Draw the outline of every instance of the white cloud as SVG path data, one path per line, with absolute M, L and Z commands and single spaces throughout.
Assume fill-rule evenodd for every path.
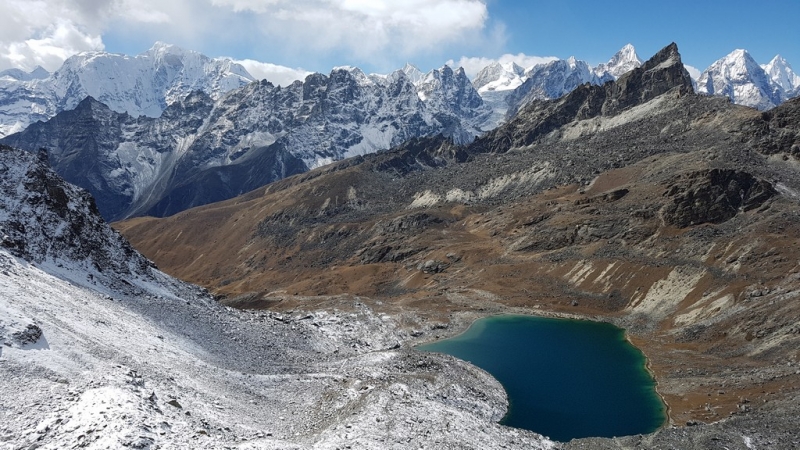
M 700 76 L 702 72 L 698 69 L 692 66 L 684 64 L 684 66 L 691 77 L 693 79 L 696 81 Z
M 397 60 L 417 60 L 427 55 L 439 53 L 447 46 L 459 47 L 468 42 L 478 48 L 503 39 L 502 27 L 495 23 L 491 29 L 486 29 L 489 18 L 485 0 L 135 0 L 0 0 L 0 16 L 5 19 L 0 31 L 0 70 L 10 67 L 29 69 L 41 64 L 49 70 L 56 70 L 65 58 L 82 51 L 104 49 L 103 37 L 113 35 L 116 42 L 129 35 L 137 43 L 145 39 L 173 42 L 201 52 L 205 44 L 218 48 L 228 43 L 232 46 L 264 44 L 277 48 L 285 55 L 302 54 L 319 61 L 334 53 L 340 60 L 361 61 L 374 66 L 393 66 Z M 263 67 L 252 71 L 264 70 L 275 78 L 301 75 L 300 69 L 272 70 Z
M 70 22 L 66 21 L 59 21 L 36 34 L 40 37 L 14 42 L 0 43 L 0 68 L 17 67 L 29 71 L 40 65 L 51 72 L 61 66 L 64 60 L 70 56 L 83 51 L 96 50 L 103 50 L 102 40 L 99 35 L 93 35 L 80 29 Z
M 243 60 L 233 60 L 240 64 L 254 77 L 260 80 L 265 79 L 276 85 L 286 86 L 297 80 L 304 80 L 311 72 L 299 68 L 295 69 L 269 63 L 265 63 L 249 59 Z
M 480 70 L 493 63 L 508 63 L 513 62 L 526 69 L 539 64 L 543 64 L 559 59 L 551 56 L 545 57 L 526 55 L 522 53 L 515 54 L 504 54 L 497 58 L 475 57 L 462 57 L 457 61 L 453 60 L 449 60 L 446 64 L 452 67 L 463 67 L 468 77 L 474 78 Z
M 383 52 L 391 52 L 396 55 L 412 55 L 416 52 L 433 49 L 456 42 L 468 35 L 481 32 L 488 17 L 488 11 L 484 0 L 271 0 L 267 1 L 249 0 L 211 0 L 214 5 L 228 8 L 236 12 L 248 11 L 254 13 L 263 33 L 273 38 L 293 46 L 316 51 L 335 49 L 342 50 L 352 56 L 363 58 L 378 56 Z

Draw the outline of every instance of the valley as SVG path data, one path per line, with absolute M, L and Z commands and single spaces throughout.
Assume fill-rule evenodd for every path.
M 790 101 L 766 114 L 718 98 L 696 95 L 672 45 L 614 84 L 580 87 L 559 100 L 531 104 L 509 123 L 463 147 L 438 138 L 415 139 L 392 151 L 350 159 L 282 180 L 232 200 L 191 210 L 164 219 L 140 218 L 114 224 L 133 244 L 169 274 L 210 288 L 224 305 L 277 311 L 337 308 L 340 295 L 356 295 L 374 310 L 394 316 L 410 312 L 425 323 L 450 325 L 420 336 L 430 339 L 454 334 L 479 317 L 506 312 L 607 321 L 622 327 L 647 357 L 668 407 L 671 426 L 645 438 L 652 445 L 678 441 L 706 449 L 703 439 L 722 440 L 737 448 L 750 448 L 738 430 L 754 428 L 790 447 L 798 385 L 798 237 L 798 100 Z M 628 438 L 597 445 L 628 447 L 643 438 Z M 574 441 L 575 448 L 590 444 Z

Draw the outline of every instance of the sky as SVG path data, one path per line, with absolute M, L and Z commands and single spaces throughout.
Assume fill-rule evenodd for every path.
M 554 58 L 575 57 L 595 65 L 606 61 L 625 44 L 632 43 L 643 61 L 671 42 L 677 42 L 685 64 L 701 70 L 737 48 L 744 48 L 762 65 L 779 53 L 800 72 L 800 0 L 651 1 L 617 0 L 611 2 L 568 0 L 123 0 L 0 0 L 0 17 L 5 17 L 0 32 L 0 71 L 12 67 L 30 70 L 39 65 L 53 72 L 66 58 L 79 52 L 97 50 L 134 55 L 147 51 L 157 40 L 215 57 L 229 57 L 240 62 L 255 76 L 284 85 L 312 71 L 327 73 L 335 66 L 352 65 L 371 73 L 388 73 L 410 62 L 425 71 L 447 64 L 462 65 L 470 76 L 493 61 L 514 61 L 525 67 Z

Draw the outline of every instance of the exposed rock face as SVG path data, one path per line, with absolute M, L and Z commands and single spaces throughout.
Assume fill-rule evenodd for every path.
M 672 204 L 667 206 L 662 213 L 666 223 L 682 228 L 705 223 L 722 223 L 732 218 L 740 211 L 748 211 L 759 207 L 778 193 L 769 182 L 757 179 L 748 173 L 731 170 L 722 170 L 717 169 L 686 174 L 680 177 L 668 187 L 664 195 L 672 199 Z
M 74 111 L 65 111 L 47 122 L 34 124 L 23 132 L 6 137 L 2 142 L 30 151 L 47 147 L 54 168 L 68 180 L 93 193 L 105 218 L 112 220 L 138 215 L 170 215 L 188 208 L 230 198 L 282 178 L 340 159 L 387 149 L 419 136 L 443 135 L 457 143 L 470 142 L 479 132 L 479 126 L 491 112 L 483 103 L 462 70 L 454 71 L 445 66 L 418 81 L 419 88 L 400 70 L 386 77 L 368 76 L 356 68 L 336 68 L 330 75 L 312 74 L 304 81 L 282 88 L 265 81 L 253 83 L 229 93 L 218 101 L 201 92 L 195 92 L 171 104 L 159 118 L 134 117 L 113 110 L 91 98 L 81 102 Z
M 673 91 L 677 95 L 685 95 L 693 92 L 691 79 L 681 62 L 677 47 L 674 43 L 661 50 L 643 65 L 625 74 L 616 81 L 600 86 L 587 83 L 579 86 L 574 90 L 560 99 L 547 101 L 537 101 L 529 104 L 509 123 L 488 133 L 476 141 L 470 148 L 476 151 L 501 152 L 511 148 L 528 145 L 562 126 L 574 121 L 587 119 L 599 116 L 613 116 L 627 109 L 655 98 L 669 91 Z
M 674 89 L 677 95 L 686 95 L 694 92 L 690 76 L 684 67 L 676 44 L 672 43 L 658 52 L 641 66 L 636 68 L 617 79 L 615 83 L 603 85 L 606 97 L 602 107 L 602 114 L 612 116 L 635 105 L 644 103 Z
M 137 252 L 101 218 L 92 198 L 87 192 L 67 183 L 48 166 L 46 151 L 36 155 L 0 145 L 0 193 L 0 233 L 2 237 L 2 246 L 16 256 L 39 263 L 47 261 L 75 261 L 93 270 L 127 274 L 146 274 L 151 264 Z
M 800 158 L 800 120 L 800 98 L 794 98 L 769 111 L 762 113 L 759 117 L 748 122 L 742 128 L 743 140 L 750 142 L 761 152 L 769 155 L 783 153 L 792 155 L 796 158 Z

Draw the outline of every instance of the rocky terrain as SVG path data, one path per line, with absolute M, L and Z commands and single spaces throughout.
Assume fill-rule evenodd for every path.
M 800 380 L 798 361 L 800 279 L 798 273 L 800 179 L 797 159 L 800 101 L 793 100 L 765 113 L 718 98 L 695 94 L 675 45 L 670 45 L 635 70 L 604 86 L 584 85 L 560 99 L 530 103 L 509 123 L 463 147 L 443 138 L 415 139 L 390 152 L 353 158 L 282 180 L 235 199 L 183 212 L 167 219 L 140 218 L 115 225 L 134 245 L 169 273 L 211 289 L 225 305 L 290 312 L 339 295 L 355 295 L 380 314 L 411 312 L 423 322 L 449 326 L 433 334 L 454 334 L 473 316 L 507 312 L 587 318 L 612 322 L 628 329 L 629 338 L 646 353 L 669 411 L 670 423 L 654 435 L 624 438 L 576 440 L 568 448 L 795 448 L 800 442 L 795 423 Z
M 379 313 L 352 295 L 312 299 L 301 310 L 278 312 L 246 312 L 219 305 L 205 290 L 179 281 L 159 272 L 103 221 L 87 193 L 62 181 L 40 157 L 4 146 L 0 150 L 0 236 L 0 391 L 0 448 L 94 448 L 240 448 L 244 449 L 365 448 L 551 448 L 555 445 L 537 434 L 498 425 L 507 408 L 503 388 L 486 373 L 451 357 L 417 352 L 410 347 L 424 335 L 440 333 L 450 325 L 421 321 L 413 314 L 398 310 L 395 314 Z

